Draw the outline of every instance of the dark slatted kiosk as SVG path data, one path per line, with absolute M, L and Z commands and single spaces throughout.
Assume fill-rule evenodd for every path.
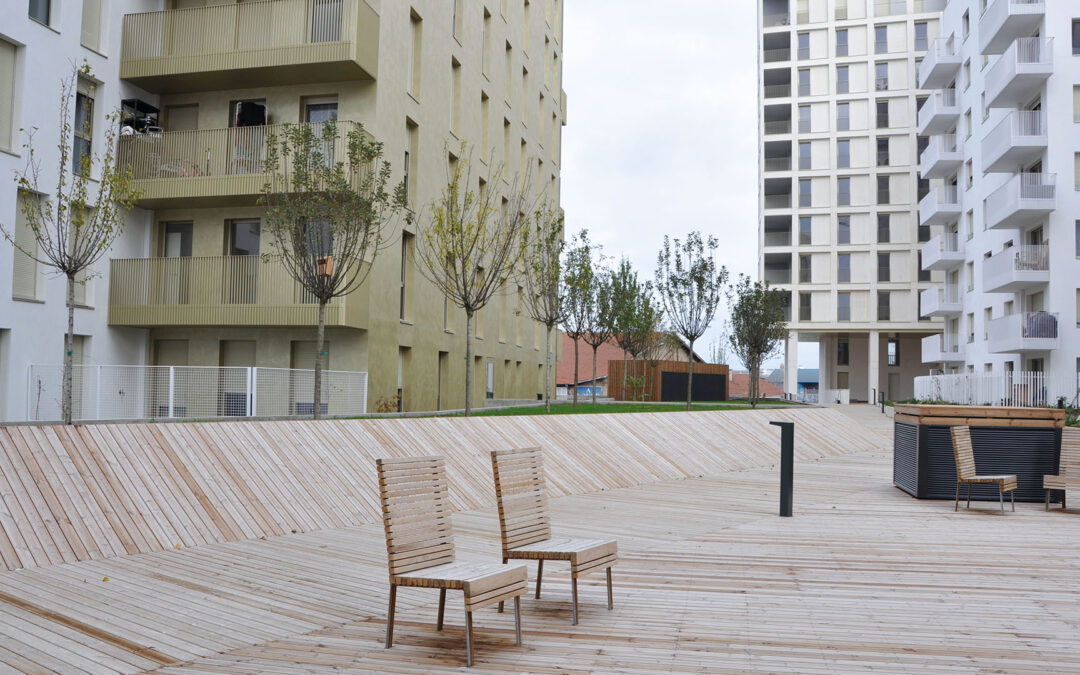
M 894 422 L 894 485 L 919 499 L 954 499 L 956 492 L 956 465 L 952 447 L 951 430 L 952 426 L 970 426 L 975 462 L 979 474 L 1015 474 L 1019 485 L 1015 493 L 1016 501 L 1043 503 L 1043 476 L 1058 473 L 1063 428 L 1065 424 L 1065 411 L 1060 409 L 930 405 L 896 405 Z M 995 483 L 973 486 L 972 499 L 999 501 L 999 494 Z M 1060 502 L 1061 492 L 1053 492 L 1050 501 Z

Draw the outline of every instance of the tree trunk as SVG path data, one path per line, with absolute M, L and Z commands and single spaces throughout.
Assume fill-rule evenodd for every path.
M 65 338 L 65 351 L 62 388 L 62 413 L 63 423 L 68 425 L 72 424 L 73 380 L 73 349 L 74 327 L 74 292 L 75 276 L 70 272 L 67 276 L 67 305 L 68 315 L 67 332 Z
M 687 398 L 686 407 L 687 411 L 691 411 L 692 395 L 692 386 L 693 376 L 694 360 L 693 356 L 694 350 L 694 340 L 689 340 L 690 352 L 688 359 L 688 373 Z
M 748 395 L 749 396 L 752 409 L 756 409 L 758 382 L 759 364 L 755 361 L 750 369 Z
M 596 405 L 597 371 L 597 356 L 598 346 L 592 346 L 592 404 Z M 610 372 L 606 382 L 610 383 Z
M 320 300 L 318 310 L 317 334 L 316 347 L 316 355 L 314 373 L 313 410 L 313 419 L 321 419 L 322 377 L 324 354 L 325 320 L 325 316 L 326 300 Z
M 545 348 L 545 387 L 544 396 L 546 413 L 550 413 L 551 408 L 550 399 L 551 358 L 551 340 L 552 326 L 546 325 Z
M 578 355 L 578 340 L 575 336 L 573 343 L 574 347 L 574 373 L 572 386 L 573 392 L 573 407 L 576 407 L 578 403 L 578 386 L 579 378 Z M 595 387 L 595 380 L 593 384 Z
M 628 401 L 626 393 L 628 374 L 628 370 L 627 353 L 625 349 L 624 350 L 622 381 L 622 386 L 621 401 Z
M 465 417 L 471 417 L 471 402 L 472 380 L 473 376 L 472 371 L 472 328 L 473 312 L 467 309 L 466 314 L 466 362 L 465 385 Z

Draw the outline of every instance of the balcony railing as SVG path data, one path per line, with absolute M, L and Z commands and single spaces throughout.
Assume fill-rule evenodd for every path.
M 364 0 L 259 0 L 125 15 L 123 23 L 121 58 L 121 76 L 150 91 L 163 93 L 239 86 L 248 87 L 275 84 L 337 81 L 347 79 L 373 79 L 377 73 L 379 16 Z
M 764 245 L 767 247 L 774 247 L 787 246 L 791 245 L 791 231 L 784 230 L 780 231 L 764 231 Z M 787 273 L 790 279 L 790 272 Z
M 764 94 L 765 98 L 778 98 L 789 97 L 791 94 L 791 84 L 777 84 L 775 85 L 764 85 Z
M 1033 97 L 1053 72 L 1053 38 L 1042 38 L 1027 37 L 1016 39 L 989 70 L 986 75 L 985 84 L 986 106 L 991 107 L 1013 107 L 1024 104 Z
M 763 17 L 763 24 L 765 27 L 786 26 L 790 24 L 790 14 L 785 12 L 786 13 L 777 13 L 765 14 Z
M 907 12 L 907 0 L 874 0 L 874 16 L 889 16 L 903 14 Z
M 791 124 L 790 120 L 783 120 L 781 121 L 768 121 L 764 123 L 764 130 L 766 135 L 774 135 L 791 133 Z
M 1006 353 L 1032 351 L 1046 351 L 1056 349 L 1058 345 L 1059 314 L 1043 311 L 1020 313 L 993 320 L 988 325 L 988 349 L 994 353 Z
M 1024 245 L 1007 248 L 983 262 L 983 291 L 988 292 L 1016 292 L 1048 283 L 1050 278 L 1049 271 L 1049 247 L 1045 245 Z
M 985 203 L 985 220 L 988 228 L 1016 228 L 1027 224 L 1051 212 L 1056 209 L 1056 174 L 1036 173 L 1019 173 L 988 196 Z
M 919 87 L 923 89 L 937 89 L 946 85 L 954 79 L 960 68 L 962 59 L 958 53 L 955 36 L 950 35 L 949 37 L 941 37 L 934 40 L 918 69 L 918 77 Z
M 945 225 L 956 221 L 959 215 L 960 209 L 957 186 L 953 185 L 946 185 L 931 189 L 929 193 L 919 202 L 920 223 L 927 226 L 934 225 Z
M 945 133 L 954 130 L 960 114 L 955 88 L 935 90 L 917 113 L 919 135 L 929 135 Z
M 773 62 L 788 61 L 791 57 L 791 48 L 777 48 L 775 49 L 765 49 L 763 53 L 764 62 L 769 63 Z
M 1015 38 L 1029 36 L 1038 29 L 1045 16 L 1045 0 L 991 0 L 979 20 L 978 27 L 980 54 L 1001 54 Z
M 788 269 L 776 269 L 764 268 L 764 280 L 772 284 L 789 284 L 791 281 L 791 271 Z
M 1029 163 L 1041 156 L 1048 146 L 1046 119 L 1044 111 L 1012 111 L 985 136 L 982 143 L 983 170 L 989 172 L 1014 170 L 1018 167 Z
M 930 137 L 930 141 L 920 157 L 921 171 L 923 178 L 945 178 L 952 174 L 963 162 L 960 139 L 957 134 L 941 134 Z
M 944 10 L 948 0 L 913 0 L 913 9 L 915 13 L 935 12 L 939 12 Z
M 112 259 L 110 272 L 109 325 L 150 327 L 157 326 L 313 326 L 317 323 L 318 303 L 286 271 L 279 260 L 253 256 L 219 256 L 122 259 Z M 331 300 L 327 306 L 326 323 L 333 326 L 366 327 L 366 295 L 356 294 Z
M 787 171 L 791 169 L 791 157 L 781 157 L 779 158 L 766 158 L 764 161 L 764 168 L 766 172 Z
M 791 195 L 789 194 L 781 194 L 765 195 L 764 200 L 764 204 L 765 208 L 791 208 Z
M 964 350 L 957 337 L 945 334 L 938 334 L 928 336 L 922 339 L 922 363 L 957 362 L 964 360 Z

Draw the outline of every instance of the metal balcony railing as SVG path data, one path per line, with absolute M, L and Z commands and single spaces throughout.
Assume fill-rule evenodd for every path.
M 775 85 L 764 85 L 764 94 L 765 98 L 778 98 L 789 97 L 791 94 L 791 84 L 777 84 Z
M 764 245 L 767 247 L 778 247 L 791 245 L 791 235 L 790 231 L 766 231 L 764 234 Z M 789 280 L 790 278 L 790 271 L 788 271 Z
M 764 62 L 770 63 L 773 62 L 788 61 L 791 57 L 791 48 L 777 48 L 775 49 L 765 49 L 763 52 L 763 56 Z
M 764 168 L 766 172 L 783 171 L 787 171 L 791 169 L 791 157 L 781 157 L 779 158 L 766 158 L 764 162 Z
M 791 124 L 790 120 L 784 120 L 780 121 L 768 121 L 764 123 L 764 130 L 766 135 L 770 135 L 787 134 L 791 132 Z
M 791 281 L 791 273 L 790 269 L 764 268 L 764 280 L 772 284 L 789 284 Z
M 763 25 L 766 27 L 783 26 L 790 25 L 790 14 L 785 12 L 786 13 L 775 13 L 765 14 L 763 17 Z
M 765 195 L 764 200 L 764 204 L 765 208 L 790 208 L 791 204 L 791 196 L 789 192 L 788 194 Z

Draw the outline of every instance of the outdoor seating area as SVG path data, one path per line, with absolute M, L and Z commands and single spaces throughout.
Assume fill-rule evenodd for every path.
M 211 673 L 449 672 L 472 667 L 472 672 L 799 672 L 1079 671 L 1080 591 L 1073 582 L 1080 549 L 1080 518 L 1022 503 L 1008 519 L 982 508 L 954 515 L 946 500 L 918 501 L 891 486 L 892 421 L 868 405 L 846 408 L 582 416 L 0 427 L 1 532 L 0 664 L 23 671 Z M 437 516 L 438 564 L 536 570 L 533 560 L 500 564 L 504 551 L 491 452 L 542 447 L 542 464 L 526 453 L 524 467 L 545 479 L 543 519 L 560 538 L 618 540 L 616 599 L 609 610 L 603 574 L 580 577 L 580 623 L 573 626 L 572 570 L 556 565 L 544 571 L 542 600 L 528 597 L 522 577 L 488 598 L 520 599 L 520 636 L 512 616 L 489 609 L 466 618 L 445 610 L 444 587 L 396 586 L 392 648 L 387 649 L 389 577 L 441 576 L 461 585 L 471 576 L 388 566 L 388 536 L 409 533 L 386 526 L 378 473 L 422 522 Z M 795 517 L 778 518 L 778 437 L 770 419 L 796 423 Z M 384 479 L 419 465 L 429 477 L 425 485 Z M 1007 587 L 1009 612 L 987 612 Z M 951 576 L 962 568 L 963 589 Z

